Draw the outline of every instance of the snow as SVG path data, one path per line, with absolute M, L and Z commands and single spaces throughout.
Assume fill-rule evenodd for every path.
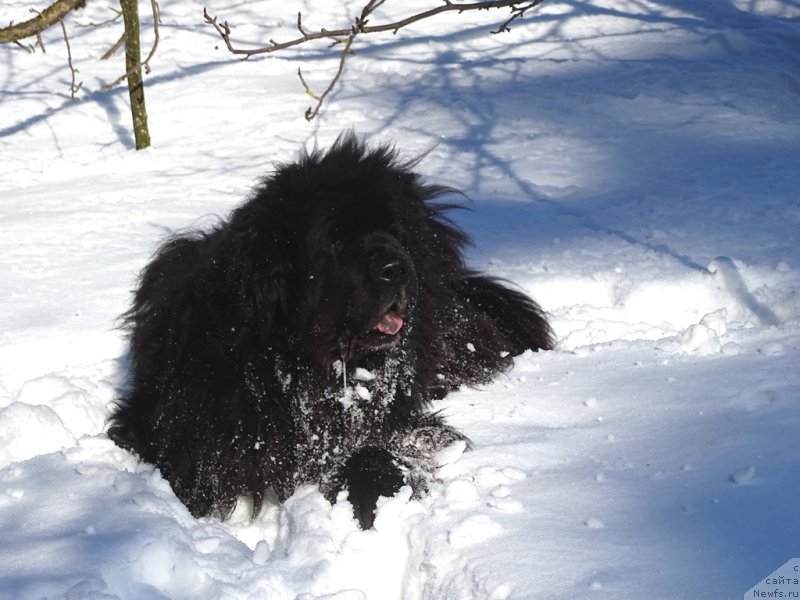
M 487 12 L 438 18 L 388 36 L 362 39 L 323 115 L 309 125 L 302 116 L 309 102 L 295 76 L 298 65 L 313 88 L 320 91 L 335 71 L 337 57 L 321 45 L 242 63 L 230 57 L 203 21 L 200 4 L 183 0 L 163 3 L 160 45 L 145 84 L 154 146 L 134 152 L 125 89 L 99 90 L 120 74 L 122 59 L 96 60 L 119 36 L 119 25 L 84 27 L 110 18 L 114 2 L 99 0 L 66 20 L 81 88 L 77 102 L 69 100 L 69 73 L 59 29 L 44 34 L 47 54 L 0 46 L 0 480 L 0 600 L 221 599 L 372 600 L 738 598 L 798 554 L 800 474 L 800 126 L 800 5 L 794 0 L 547 0 L 504 35 L 490 35 L 503 16 Z M 359 531 L 344 500 L 332 506 L 313 488 L 302 488 L 282 506 L 270 504 L 251 522 L 243 505 L 228 522 L 192 518 L 159 474 L 107 440 L 104 422 L 125 379 L 126 351 L 118 317 L 127 307 L 137 274 L 165 234 L 210 223 L 233 208 L 273 163 L 291 159 L 302 144 L 325 146 L 349 126 L 376 141 L 394 141 L 406 157 L 428 152 L 417 169 L 432 181 L 460 188 L 470 208 L 452 216 L 477 242 L 469 252 L 471 265 L 512 281 L 539 300 L 552 318 L 560 346 L 554 352 L 523 355 L 512 370 L 484 389 L 459 391 L 437 405 L 473 442 L 440 455 L 440 483 L 416 501 L 407 489 L 380 503 L 374 531 Z M 236 43 L 294 36 L 297 9 L 308 28 L 344 26 L 361 4 L 214 0 L 208 12 L 232 23 Z M 0 11 L 1 22 L 27 20 L 29 2 L 7 0 Z M 384 4 L 381 20 L 406 16 L 426 3 Z

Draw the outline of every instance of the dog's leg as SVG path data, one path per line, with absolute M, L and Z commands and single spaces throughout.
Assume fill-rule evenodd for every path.
M 390 497 L 395 495 L 405 483 L 404 475 L 396 463 L 391 453 L 381 448 L 373 447 L 367 447 L 360 450 L 349 458 L 338 475 L 337 488 L 348 490 L 348 498 L 353 507 L 354 513 L 362 529 L 369 529 L 373 526 L 377 501 L 379 497 Z

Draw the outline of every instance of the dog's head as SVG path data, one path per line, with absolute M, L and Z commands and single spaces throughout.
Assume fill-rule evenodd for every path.
M 398 345 L 407 337 L 413 323 L 415 303 L 419 292 L 418 268 L 413 253 L 407 246 L 408 233 L 396 214 L 392 214 L 391 205 L 380 200 L 366 200 L 356 194 L 338 197 L 334 206 L 329 206 L 314 228 L 314 237 L 307 246 L 309 261 L 308 266 L 307 297 L 313 300 L 305 309 L 306 330 L 312 334 L 312 345 L 330 355 L 334 342 L 340 358 L 345 360 L 357 353 L 389 349 Z
M 367 148 L 352 136 L 344 136 L 327 153 L 315 152 L 280 168 L 264 182 L 254 198 L 233 217 L 240 222 L 247 215 L 252 233 L 268 246 L 258 251 L 271 275 L 268 290 L 277 313 L 268 317 L 288 340 L 295 340 L 293 347 L 319 369 L 328 369 L 333 361 L 385 351 L 401 346 L 414 329 L 416 307 L 424 291 L 448 276 L 437 272 L 437 263 L 458 264 L 463 235 L 439 217 L 442 207 L 428 202 L 448 189 L 422 185 L 408 164 L 399 164 L 391 147 Z

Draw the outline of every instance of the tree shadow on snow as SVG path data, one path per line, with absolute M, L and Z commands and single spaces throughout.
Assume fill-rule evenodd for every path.
M 795 118 L 787 107 L 800 91 L 800 85 L 780 63 L 800 59 L 800 51 L 791 49 L 791 20 L 743 12 L 732 2 L 694 3 L 675 0 L 650 3 L 651 10 L 637 4 L 635 12 L 593 6 L 591 2 L 568 1 L 569 10 L 561 14 L 533 14 L 514 27 L 538 27 L 537 39 L 506 43 L 500 34 L 492 50 L 460 54 L 452 46 L 479 36 L 490 37 L 487 26 L 471 27 L 449 35 L 387 42 L 356 49 L 360 56 L 379 58 L 393 49 L 403 49 L 390 57 L 413 77 L 387 77 L 384 87 L 363 87 L 355 76 L 345 77 L 330 105 L 345 106 L 369 98 L 382 125 L 374 134 L 383 135 L 396 128 L 413 133 L 458 162 L 444 176 L 462 177 L 448 182 L 475 198 L 481 226 L 500 203 L 528 203 L 524 210 L 508 209 L 534 230 L 539 220 L 556 218 L 563 227 L 549 235 L 563 239 L 590 233 L 615 236 L 634 250 L 662 254 L 687 269 L 707 273 L 710 260 L 736 252 L 736 247 L 712 247 L 693 257 L 673 242 L 684 236 L 703 236 L 697 215 L 712 215 L 734 240 L 749 232 L 753 197 L 780 204 L 784 190 L 771 185 L 768 177 L 776 172 L 800 182 L 789 161 L 797 140 L 749 127 L 749 123 Z M 631 37 L 624 58 L 598 48 L 602 34 L 577 36 L 569 28 L 574 21 L 598 16 L 618 17 L 645 25 L 617 34 L 617 38 Z M 641 36 L 650 28 L 658 33 L 669 27 L 698 36 L 682 50 L 678 41 L 663 52 L 677 55 L 654 54 Z M 540 161 L 580 174 L 580 186 L 540 184 L 525 168 Z M 414 48 L 432 43 L 435 59 L 417 58 Z M 415 125 L 419 115 L 441 115 L 441 127 L 432 132 L 430 118 Z M 553 140 L 560 135 L 583 146 L 575 157 L 568 141 L 562 148 Z M 622 202 L 653 213 L 635 215 L 616 209 Z M 678 235 L 650 235 L 658 226 Z M 739 131 L 729 129 L 729 119 L 742 121 Z M 527 243 L 533 250 L 542 240 L 530 235 Z M 786 242 L 791 238 L 792 221 L 785 221 Z M 764 62 L 777 64 L 774 72 L 764 73 Z M 581 57 L 581 68 L 574 68 L 570 56 Z M 524 161 L 513 152 L 531 151 Z M 721 196 L 728 194 L 727 206 L 721 211 Z M 716 118 L 710 106 L 727 114 Z M 774 58 L 776 46 L 787 56 Z M 587 51 L 597 57 L 595 62 L 586 59 Z M 706 193 L 718 188 L 720 196 Z

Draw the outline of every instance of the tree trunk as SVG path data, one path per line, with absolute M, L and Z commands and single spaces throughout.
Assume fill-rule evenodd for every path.
M 150 146 L 150 136 L 148 127 L 141 62 L 138 8 L 138 0 L 119 0 L 123 15 L 125 31 L 126 69 L 136 149 L 139 150 Z

